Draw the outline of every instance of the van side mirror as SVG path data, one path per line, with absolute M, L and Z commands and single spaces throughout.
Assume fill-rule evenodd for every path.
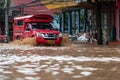
M 26 31 L 30 31 L 31 29 L 30 25 L 27 25 L 26 27 Z
M 29 26 L 27 28 L 26 26 L 26 31 L 30 31 L 31 30 Z
M 30 31 L 30 28 L 26 28 L 26 31 Z

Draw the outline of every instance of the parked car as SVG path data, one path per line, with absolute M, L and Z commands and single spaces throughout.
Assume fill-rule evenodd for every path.
M 8 43 L 8 39 L 6 35 L 4 35 L 0 34 L 0 43 Z

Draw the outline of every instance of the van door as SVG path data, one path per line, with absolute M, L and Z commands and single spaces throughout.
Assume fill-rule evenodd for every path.
M 32 29 L 31 24 L 27 24 L 24 35 L 25 39 L 27 37 L 31 37 L 32 35 Z

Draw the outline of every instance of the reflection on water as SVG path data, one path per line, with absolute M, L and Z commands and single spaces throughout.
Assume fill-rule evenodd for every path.
M 79 62 L 77 61 L 76 61 L 77 59 L 78 57 L 71 57 L 71 59 L 74 58 L 72 59 L 74 60 L 70 60 L 69 57 L 71 56 L 56 56 L 54 57 L 50 56 L 46 56 L 34 55 L 36 54 L 32 55 L 26 55 L 22 56 L 9 54 L 0 54 L 0 79 L 5 80 L 11 80 L 9 79 L 16 80 L 37 80 L 44 79 L 42 80 L 46 79 L 49 80 L 47 79 L 55 80 L 58 78 L 53 76 L 55 76 L 62 75 L 60 76 L 68 79 L 74 78 L 72 79 L 77 78 L 75 79 L 85 76 L 89 76 L 93 73 L 91 72 L 97 70 L 97 68 L 89 67 L 83 67 L 80 65 L 75 63 Z M 71 74 L 72 76 L 67 78 L 67 76 L 70 76 Z M 77 72 L 77 73 L 74 72 L 78 71 Z M 75 61 L 74 59 L 75 59 L 76 59 Z M 59 78 L 57 79 L 59 80 Z
M 92 50 L 85 48 L 80 48 L 75 51 L 79 52 L 76 54 L 83 54 L 75 57 L 66 55 L 51 55 L 44 54 L 43 56 L 42 52 L 43 50 L 43 54 L 45 51 L 49 53 L 58 51 L 59 50 L 66 50 L 70 48 L 68 47 L 42 47 L 20 46 L 7 46 L 9 47 L 4 46 L 0 46 L 0 80 L 118 80 L 120 79 L 119 74 L 120 76 L 120 65 L 119 48 L 117 48 L 117 53 L 114 53 L 114 57 L 110 52 L 108 48 L 106 49 L 101 48 L 99 49 L 97 48 L 92 49 Z M 89 53 L 83 52 L 88 50 L 92 52 L 88 54 Z M 38 50 L 38 52 L 39 54 L 37 54 L 34 50 Z M 104 54 L 111 55 L 109 56 L 103 57 L 105 56 Z M 93 53 L 94 49 L 95 49 L 96 52 Z M 105 51 L 107 51 L 110 53 L 105 53 Z M 116 50 L 116 48 L 112 50 Z M 41 53 L 40 53 L 39 51 L 41 51 Z M 90 56 L 93 55 L 95 56 Z M 101 56 L 96 56 L 99 55 Z M 51 50 L 53 51 L 50 51 Z

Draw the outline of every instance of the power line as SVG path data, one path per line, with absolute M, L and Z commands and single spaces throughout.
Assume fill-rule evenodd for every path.
M 41 6 L 55 3 L 56 2 L 66 2 L 66 0 L 54 0 L 46 1 L 46 2 L 44 0 L 43 1 L 44 2 L 45 2 L 45 3 L 37 3 L 38 2 L 42 2 L 42 1 L 43 0 L 35 0 L 24 4 L 21 4 L 17 6 L 8 7 L 6 8 L 1 8 L 0 6 L 0 9 L 4 9 L 2 10 L 7 9 L 9 9 L 7 8 L 12 9 L 21 8 L 28 7 Z M 67 0 L 67 2 L 71 2 L 76 0 Z
M 28 7 L 41 6 L 51 4 L 56 0 L 51 0 L 45 3 L 38 3 L 36 2 L 41 2 L 41 0 L 35 0 L 28 3 L 22 4 L 21 4 L 17 6 L 13 6 L 8 8 L 10 9 L 21 8 Z

